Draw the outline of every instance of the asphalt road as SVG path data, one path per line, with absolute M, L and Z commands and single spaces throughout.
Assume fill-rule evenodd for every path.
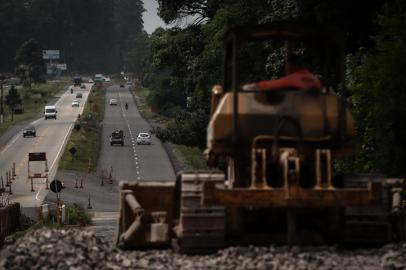
M 45 187 L 45 179 L 35 179 L 33 184 L 34 192 L 31 191 L 31 186 L 28 177 L 28 152 L 46 152 L 46 156 L 48 160 L 49 177 L 49 181 L 53 180 L 57 170 L 58 162 L 70 133 L 77 115 L 83 111 L 83 107 L 86 101 L 92 84 L 85 84 L 87 89 L 81 89 L 77 86 L 73 94 L 68 90 L 62 94 L 55 104 L 57 111 L 57 120 L 51 119 L 46 120 L 42 117 L 30 123 L 37 129 L 37 137 L 22 138 L 22 132 L 18 132 L 1 150 L 0 155 L 0 173 L 5 181 L 5 175 L 6 171 L 10 171 L 15 163 L 16 178 L 12 182 L 12 189 L 13 195 L 9 195 L 10 202 L 20 202 L 23 210 L 32 211 L 32 208 L 40 205 L 48 192 Z M 31 174 L 36 173 L 40 173 L 45 174 L 45 162 L 33 162 L 31 165 Z M 84 96 L 80 99 L 80 107 L 72 107 L 71 104 L 77 92 L 81 92 Z
M 155 180 L 162 180 L 175 181 L 175 174 L 169 158 L 160 141 L 152 134 L 152 145 L 136 145 L 136 137 L 139 132 L 149 132 L 151 127 L 141 116 L 136 106 L 132 95 L 127 88 L 120 88 L 117 84 L 107 88 L 106 93 L 105 114 L 102 127 L 102 142 L 98 165 L 97 174 L 78 173 L 70 171 L 59 171 L 56 177 L 65 183 L 65 187 L 62 192 L 62 200 L 67 204 L 77 204 L 86 209 L 90 206 L 90 210 L 93 215 L 91 228 L 97 235 L 110 238 L 114 238 L 119 214 L 119 196 L 118 185 L 120 181 Z M 117 129 L 123 130 L 125 135 L 125 146 L 110 146 L 110 136 L 112 131 Z M 108 177 L 112 168 L 112 183 L 107 179 L 101 180 L 102 170 L 104 176 Z M 45 201 L 55 203 L 55 195 L 50 193 Z M 117 105 L 110 106 L 109 101 L 113 98 L 118 100 Z M 128 110 L 124 109 L 126 102 L 129 106 Z M 83 188 L 80 188 L 81 179 L 83 179 Z M 76 179 L 79 179 L 78 184 L 76 189 Z
M 175 180 L 175 174 L 172 166 L 167 154 L 158 138 L 152 135 L 151 141 L 151 145 L 136 145 L 136 139 L 139 132 L 150 132 L 151 126 L 141 116 L 136 106 L 132 95 L 127 88 L 121 88 L 115 85 L 108 88 L 106 92 L 106 109 L 103 124 L 101 154 L 99 160 L 99 170 L 104 170 L 108 173 L 112 167 L 112 175 L 115 180 L 125 180 L 129 181 L 142 180 Z M 110 146 L 109 136 L 111 135 L 112 131 L 118 129 L 124 130 L 125 138 L 125 142 L 123 147 L 118 145 Z M 109 101 L 114 98 L 118 100 L 118 106 L 109 105 Z M 127 111 L 125 108 L 126 102 L 129 106 Z

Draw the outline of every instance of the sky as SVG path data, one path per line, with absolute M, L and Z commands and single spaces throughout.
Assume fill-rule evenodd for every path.
M 156 0 L 143 0 L 144 4 L 144 8 L 147 10 L 143 14 L 144 28 L 147 33 L 150 34 L 157 28 L 160 27 L 165 27 L 165 23 L 162 20 L 157 14 L 158 10 L 158 4 Z

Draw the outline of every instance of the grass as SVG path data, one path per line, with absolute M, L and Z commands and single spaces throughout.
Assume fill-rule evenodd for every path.
M 89 160 L 90 162 L 90 172 L 94 172 L 97 168 L 97 163 L 100 150 L 101 140 L 101 133 L 100 122 L 104 119 L 105 86 L 101 89 L 93 88 L 89 96 L 80 120 L 76 123 L 60 161 L 59 168 L 65 170 L 72 170 L 82 172 L 87 172 L 88 170 Z M 73 146 L 77 151 L 73 157 L 69 151 Z M 76 129 L 76 125 L 80 125 L 80 129 Z
M 187 170 L 204 170 L 208 169 L 207 165 L 202 152 L 198 147 L 190 147 L 183 145 L 179 145 L 171 144 L 172 146 L 170 151 L 172 151 L 174 155 L 173 156 L 181 163 L 183 168 Z M 146 99 L 150 93 L 150 89 L 140 86 L 135 86 L 132 91 L 138 98 L 137 105 L 141 113 L 145 119 L 161 127 L 165 127 L 169 119 L 153 112 L 151 110 L 148 106 Z
M 21 97 L 24 110 L 24 114 L 20 114 L 14 115 L 14 121 L 11 121 L 11 112 L 8 106 L 4 103 L 4 111 L 5 115 L 3 124 L 0 124 L 0 135 L 4 134 L 11 126 L 25 122 L 31 120 L 37 116 L 41 113 L 45 105 L 50 102 L 55 98 L 54 96 L 62 90 L 62 88 L 68 84 L 68 80 L 64 79 L 59 82 L 55 83 L 39 84 L 33 85 L 31 89 L 26 88 L 18 89 L 18 91 Z M 8 91 L 4 89 L 4 102 Z
M 208 169 L 206 162 L 206 160 L 204 159 L 202 151 L 197 147 L 190 147 L 183 145 L 177 145 L 173 144 L 173 150 L 175 154 L 175 155 L 185 166 L 187 170 L 204 170 Z

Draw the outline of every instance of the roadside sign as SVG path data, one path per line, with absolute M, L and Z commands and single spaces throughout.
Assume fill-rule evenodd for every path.
M 42 58 L 45 59 L 59 59 L 60 54 L 59 51 L 60 50 L 43 50 L 42 53 Z
M 47 161 L 46 157 L 46 153 L 44 152 L 32 152 L 34 153 L 29 153 L 29 161 Z
M 75 147 L 71 147 L 69 150 L 69 151 L 72 155 L 72 156 L 76 154 L 77 150 Z
M 54 179 L 56 180 L 54 180 L 50 183 L 50 187 L 51 191 L 53 191 L 55 193 L 59 193 L 62 189 L 63 188 L 62 183 L 61 181 Z
M 67 64 L 61 63 L 63 64 L 57 64 L 56 67 L 58 70 L 65 71 L 67 70 Z

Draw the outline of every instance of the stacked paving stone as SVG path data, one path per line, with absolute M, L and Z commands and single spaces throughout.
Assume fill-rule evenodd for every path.
M 114 247 L 113 243 L 104 238 L 97 237 L 92 231 L 75 229 L 59 230 L 41 229 L 28 233 L 13 244 L 5 247 L 1 254 L 0 269 L 67 269 L 71 270 L 80 269 L 293 269 L 381 269 L 406 269 L 406 243 L 388 245 L 379 249 L 357 250 L 339 250 L 333 247 L 294 247 L 289 249 L 285 247 L 230 247 L 212 255 L 196 256 L 189 256 L 177 254 L 169 250 L 129 251 L 123 251 Z

